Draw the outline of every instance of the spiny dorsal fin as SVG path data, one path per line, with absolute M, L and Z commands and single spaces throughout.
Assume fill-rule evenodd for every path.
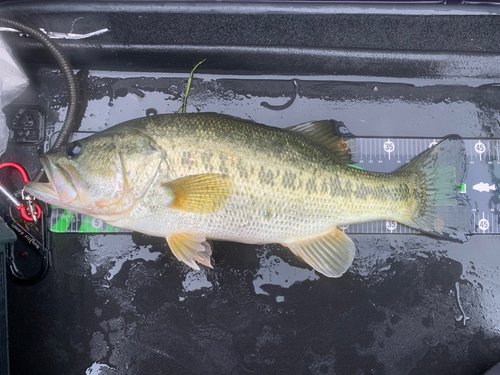
M 196 261 L 208 267 L 212 268 L 210 261 L 210 257 L 212 253 L 210 245 L 206 241 L 205 236 L 201 234 L 174 234 L 166 237 L 167 242 L 172 252 L 176 258 L 196 270 L 200 270 L 199 266 L 194 262 Z
M 231 191 L 231 181 L 227 176 L 220 174 L 198 174 L 179 178 L 163 185 L 164 188 L 167 189 L 170 200 L 167 202 L 170 208 L 199 213 L 210 212 L 214 212 L 221 208 L 226 201 Z
M 345 138 L 351 138 L 353 136 L 341 121 L 340 122 L 333 120 L 323 120 L 319 121 L 313 121 L 285 128 L 287 130 L 297 132 L 322 145 L 329 149 L 337 158 L 339 162 L 346 164 L 353 164 L 354 162 L 352 155 L 353 154 L 352 147 L 354 140 L 350 139 L 349 146 Z
M 336 227 L 333 231 L 325 235 L 307 240 L 284 244 L 283 245 L 288 247 L 293 253 L 301 258 L 317 271 L 327 276 L 336 278 L 344 274 L 351 265 L 353 261 L 355 253 L 355 246 L 351 239 L 343 232 Z

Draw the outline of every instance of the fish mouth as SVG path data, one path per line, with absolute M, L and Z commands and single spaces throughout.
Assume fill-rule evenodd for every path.
M 63 166 L 55 163 L 46 155 L 41 155 L 40 161 L 47 175 L 48 182 L 44 183 L 38 182 L 28 182 L 25 187 L 27 192 L 37 198 L 47 203 L 55 205 L 62 208 L 68 208 L 69 204 L 73 202 L 79 198 L 79 191 L 78 186 L 81 185 L 75 169 L 70 166 Z

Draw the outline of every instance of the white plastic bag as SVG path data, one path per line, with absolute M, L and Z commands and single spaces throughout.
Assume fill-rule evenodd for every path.
M 10 47 L 6 44 L 0 34 L 0 108 L 2 108 L 11 102 L 26 89 L 29 83 L 27 77 L 13 58 Z M 6 148 L 9 137 L 9 130 L 7 126 L 5 114 L 0 109 L 0 156 L 3 154 Z

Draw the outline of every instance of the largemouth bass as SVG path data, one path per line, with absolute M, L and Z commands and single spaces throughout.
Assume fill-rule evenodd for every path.
M 36 198 L 59 207 L 94 216 L 115 226 L 165 238 L 174 256 L 193 268 L 200 269 L 196 262 L 210 267 L 211 248 L 206 239 L 223 240 L 252 244 L 281 243 L 317 271 L 329 277 L 339 277 L 351 266 L 355 253 L 355 244 L 338 226 L 375 220 L 393 220 L 432 235 L 465 241 L 465 228 L 471 212 L 456 193 L 465 176 L 467 163 L 463 142 L 456 139 L 447 139 L 418 156 L 413 162 L 393 174 L 372 173 L 348 166 L 349 156 L 342 139 L 332 134 L 331 121 L 320 121 L 279 129 L 224 115 L 206 113 L 158 115 L 125 122 L 82 140 L 73 142 L 63 149 L 48 152 L 39 158 L 49 178 L 47 183 L 29 182 L 25 189 Z

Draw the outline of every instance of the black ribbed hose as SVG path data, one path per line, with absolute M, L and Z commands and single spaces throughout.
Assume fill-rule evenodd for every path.
M 59 65 L 67 83 L 69 100 L 67 114 L 62 129 L 52 148 L 59 148 L 68 141 L 71 131 L 74 130 L 78 112 L 78 82 L 68 61 L 58 45 L 54 44 L 47 35 L 38 29 L 8 18 L 0 17 L 0 24 L 13 28 L 31 36 L 34 39 L 43 44 L 54 57 Z M 44 170 L 41 168 L 33 180 L 38 182 L 44 174 Z

